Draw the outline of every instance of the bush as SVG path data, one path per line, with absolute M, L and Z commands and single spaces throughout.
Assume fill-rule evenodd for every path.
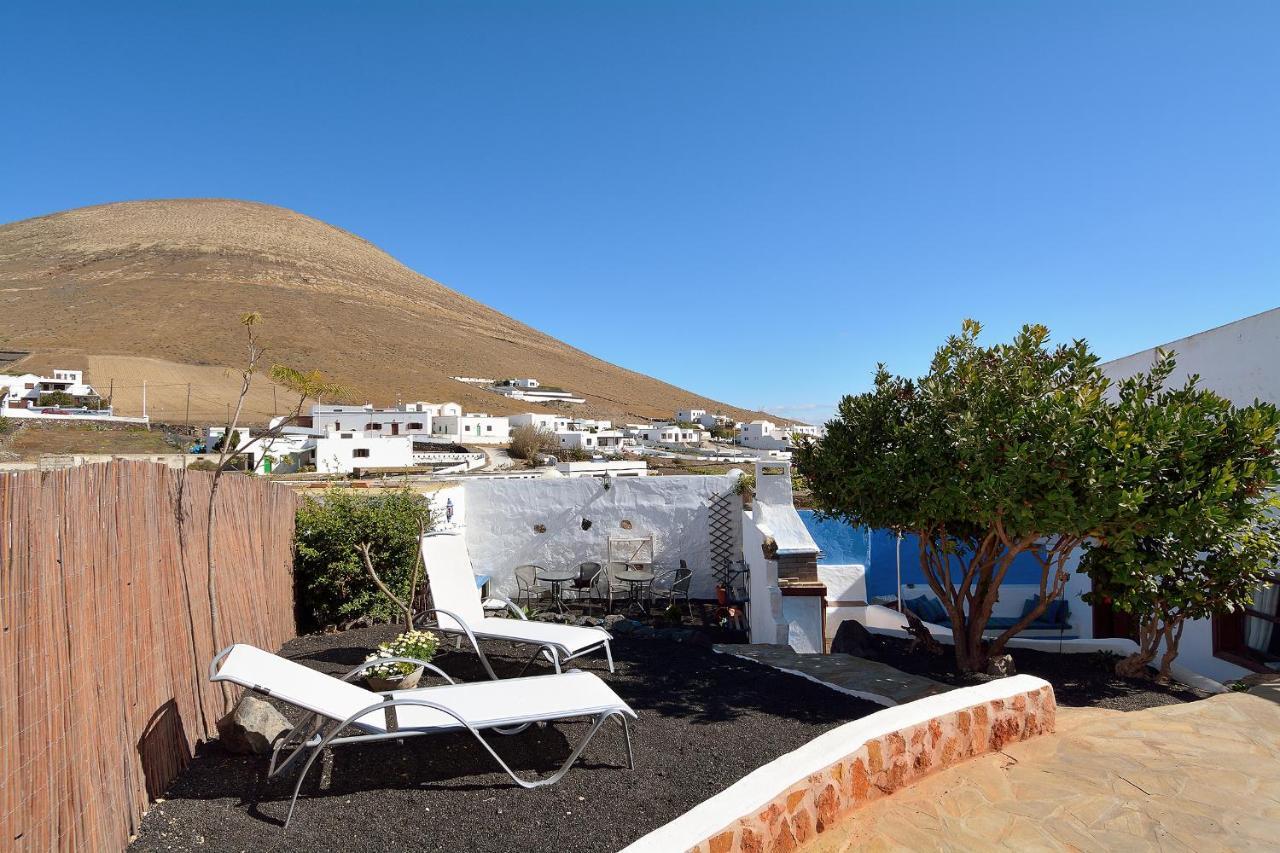
M 430 528 L 430 500 L 408 489 L 369 495 L 351 493 L 334 487 L 319 497 L 306 496 L 296 518 L 295 541 L 295 590 L 299 619 L 307 628 L 338 624 L 364 617 L 377 621 L 390 621 L 400 610 L 381 593 L 365 569 L 356 545 L 369 543 L 371 559 L 384 583 L 401 599 L 406 598 L 419 547 L 419 524 Z
M 213 453 L 221 453 L 225 445 L 228 437 L 225 431 L 215 442 L 209 450 Z M 238 430 L 232 430 L 230 434 L 231 442 L 231 449 L 239 448 L 241 443 L 240 438 L 240 434 Z
M 537 460 L 543 455 L 555 452 L 558 448 L 558 441 L 553 433 L 538 428 L 531 424 L 516 426 L 510 433 L 511 441 L 508 453 L 512 458 L 526 460 Z
M 552 453 L 560 462 L 573 462 L 590 461 L 593 457 L 591 453 L 585 449 L 580 447 L 575 447 L 571 448 L 561 448 L 555 449 Z

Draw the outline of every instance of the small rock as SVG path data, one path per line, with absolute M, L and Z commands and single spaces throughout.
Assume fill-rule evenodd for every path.
M 1016 670 L 1011 654 L 1004 654 L 990 659 L 986 673 L 987 675 L 997 677 L 1006 677 L 1016 674 Z
M 626 620 L 626 616 L 619 614 L 608 614 L 603 619 L 603 627 L 610 628 L 619 623 Z
M 228 751 L 241 754 L 270 754 L 275 741 L 293 727 L 286 718 L 270 704 L 246 693 L 233 711 L 217 722 L 220 741 Z

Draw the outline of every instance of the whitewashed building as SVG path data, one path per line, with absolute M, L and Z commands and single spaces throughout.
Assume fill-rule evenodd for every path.
M 531 378 L 509 379 L 489 387 L 491 391 L 513 399 L 524 400 L 532 402 L 548 402 L 581 403 L 585 402 L 585 398 L 580 397 L 564 389 L 550 386 L 543 386 L 537 379 Z
M 1173 387 L 1181 386 L 1191 374 L 1199 375 L 1201 387 L 1209 388 L 1237 405 L 1250 405 L 1254 400 L 1280 405 L 1280 309 L 1274 309 L 1162 345 L 1161 349 L 1175 352 L 1177 366 L 1167 383 Z M 1275 581 L 1259 586 L 1252 607 L 1240 613 L 1186 623 L 1177 662 L 1219 680 L 1239 678 L 1253 671 L 1280 670 L 1280 583 Z M 1102 364 L 1103 372 L 1114 381 L 1149 370 L 1157 354 L 1154 347 Z M 1117 632 L 1109 613 L 1093 608 L 1088 623 L 1103 637 Z
M 683 427 L 673 423 L 659 423 L 628 428 L 627 434 L 638 441 L 650 444 L 682 444 L 693 445 L 700 444 L 708 439 L 708 433 L 701 426 Z
M 432 435 L 439 438 L 446 438 L 457 443 L 500 444 L 510 441 L 510 423 L 507 417 L 492 416 L 486 413 L 469 413 L 436 416 L 432 422 Z
M 63 393 L 79 400 L 91 400 L 96 403 L 99 398 L 93 387 L 84 382 L 83 371 L 64 369 L 54 369 L 52 377 L 29 373 L 14 375 L 0 374 L 0 409 L 13 408 L 38 409 L 41 396 L 54 393 Z
M 562 476 L 569 477 L 618 478 L 643 477 L 648 476 L 647 463 L 641 460 L 592 460 L 582 461 L 556 462 L 556 469 Z
M 381 468 L 406 468 L 414 465 L 412 436 L 400 436 L 369 435 L 360 431 L 334 430 L 315 440 L 314 456 L 317 473 L 349 474 L 358 469 Z
M 675 415 L 676 422 L 695 423 L 709 430 L 724 426 L 731 426 L 735 424 L 734 419 L 729 416 L 717 413 L 709 413 L 704 409 L 691 408 L 677 411 Z

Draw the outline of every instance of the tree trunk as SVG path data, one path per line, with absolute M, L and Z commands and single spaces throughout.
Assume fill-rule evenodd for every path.
M 1139 635 L 1139 649 L 1116 664 L 1115 671 L 1118 676 L 1129 678 L 1141 678 L 1146 677 L 1149 665 L 1155 657 L 1161 640 L 1164 635 L 1158 617 L 1151 617 L 1140 622 Z
M 958 622 L 953 618 L 953 634 L 957 666 L 960 672 L 985 672 L 989 656 L 982 637 L 982 625 L 969 620 Z

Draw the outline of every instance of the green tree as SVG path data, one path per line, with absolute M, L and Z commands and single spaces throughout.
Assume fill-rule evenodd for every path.
M 1280 414 L 1274 405 L 1258 403 L 1238 408 L 1211 391 L 1199 387 L 1194 375 L 1181 388 L 1164 388 L 1175 364 L 1172 354 L 1159 352 L 1151 371 L 1121 382 L 1107 449 L 1126 476 L 1124 512 L 1131 517 L 1105 540 L 1087 543 L 1080 569 L 1091 577 L 1093 587 L 1086 600 L 1110 599 L 1113 608 L 1132 615 L 1139 627 L 1139 650 L 1116 665 L 1118 673 L 1132 677 L 1143 674 L 1162 649 L 1158 676 L 1167 680 L 1187 620 L 1211 617 L 1249 606 L 1257 586 L 1276 571 L 1280 541 L 1280 527 L 1274 490 L 1280 479 L 1280 454 L 1276 453 Z
M 40 394 L 36 404 L 42 407 L 59 408 L 73 407 L 77 405 L 77 401 L 75 397 L 63 391 L 51 391 Z
M 295 580 L 301 617 L 314 626 L 340 624 L 362 617 L 385 621 L 405 613 L 405 604 L 411 608 L 419 567 L 421 533 L 431 525 L 430 502 L 426 497 L 407 489 L 368 495 L 332 488 L 319 497 L 305 496 L 296 518 L 295 545 Z
M 823 441 L 802 441 L 797 450 L 798 468 L 810 485 L 816 509 L 855 524 L 917 534 L 922 572 L 951 617 L 957 666 L 966 671 L 984 670 L 988 661 L 1062 594 L 1069 576 L 1066 565 L 1073 551 L 1089 538 L 1103 535 L 1118 516 L 1117 474 L 1103 449 L 1110 411 L 1104 396 L 1109 384 L 1084 341 L 1049 347 L 1049 331 L 1041 325 L 1025 325 L 1010 344 L 979 346 L 980 324 L 969 320 L 937 350 L 927 375 L 917 380 L 891 375 L 880 365 L 871 392 L 844 397 Z M 1039 602 L 1016 623 L 988 642 L 983 635 L 1010 565 L 1021 554 L 1031 555 L 1040 565 Z

